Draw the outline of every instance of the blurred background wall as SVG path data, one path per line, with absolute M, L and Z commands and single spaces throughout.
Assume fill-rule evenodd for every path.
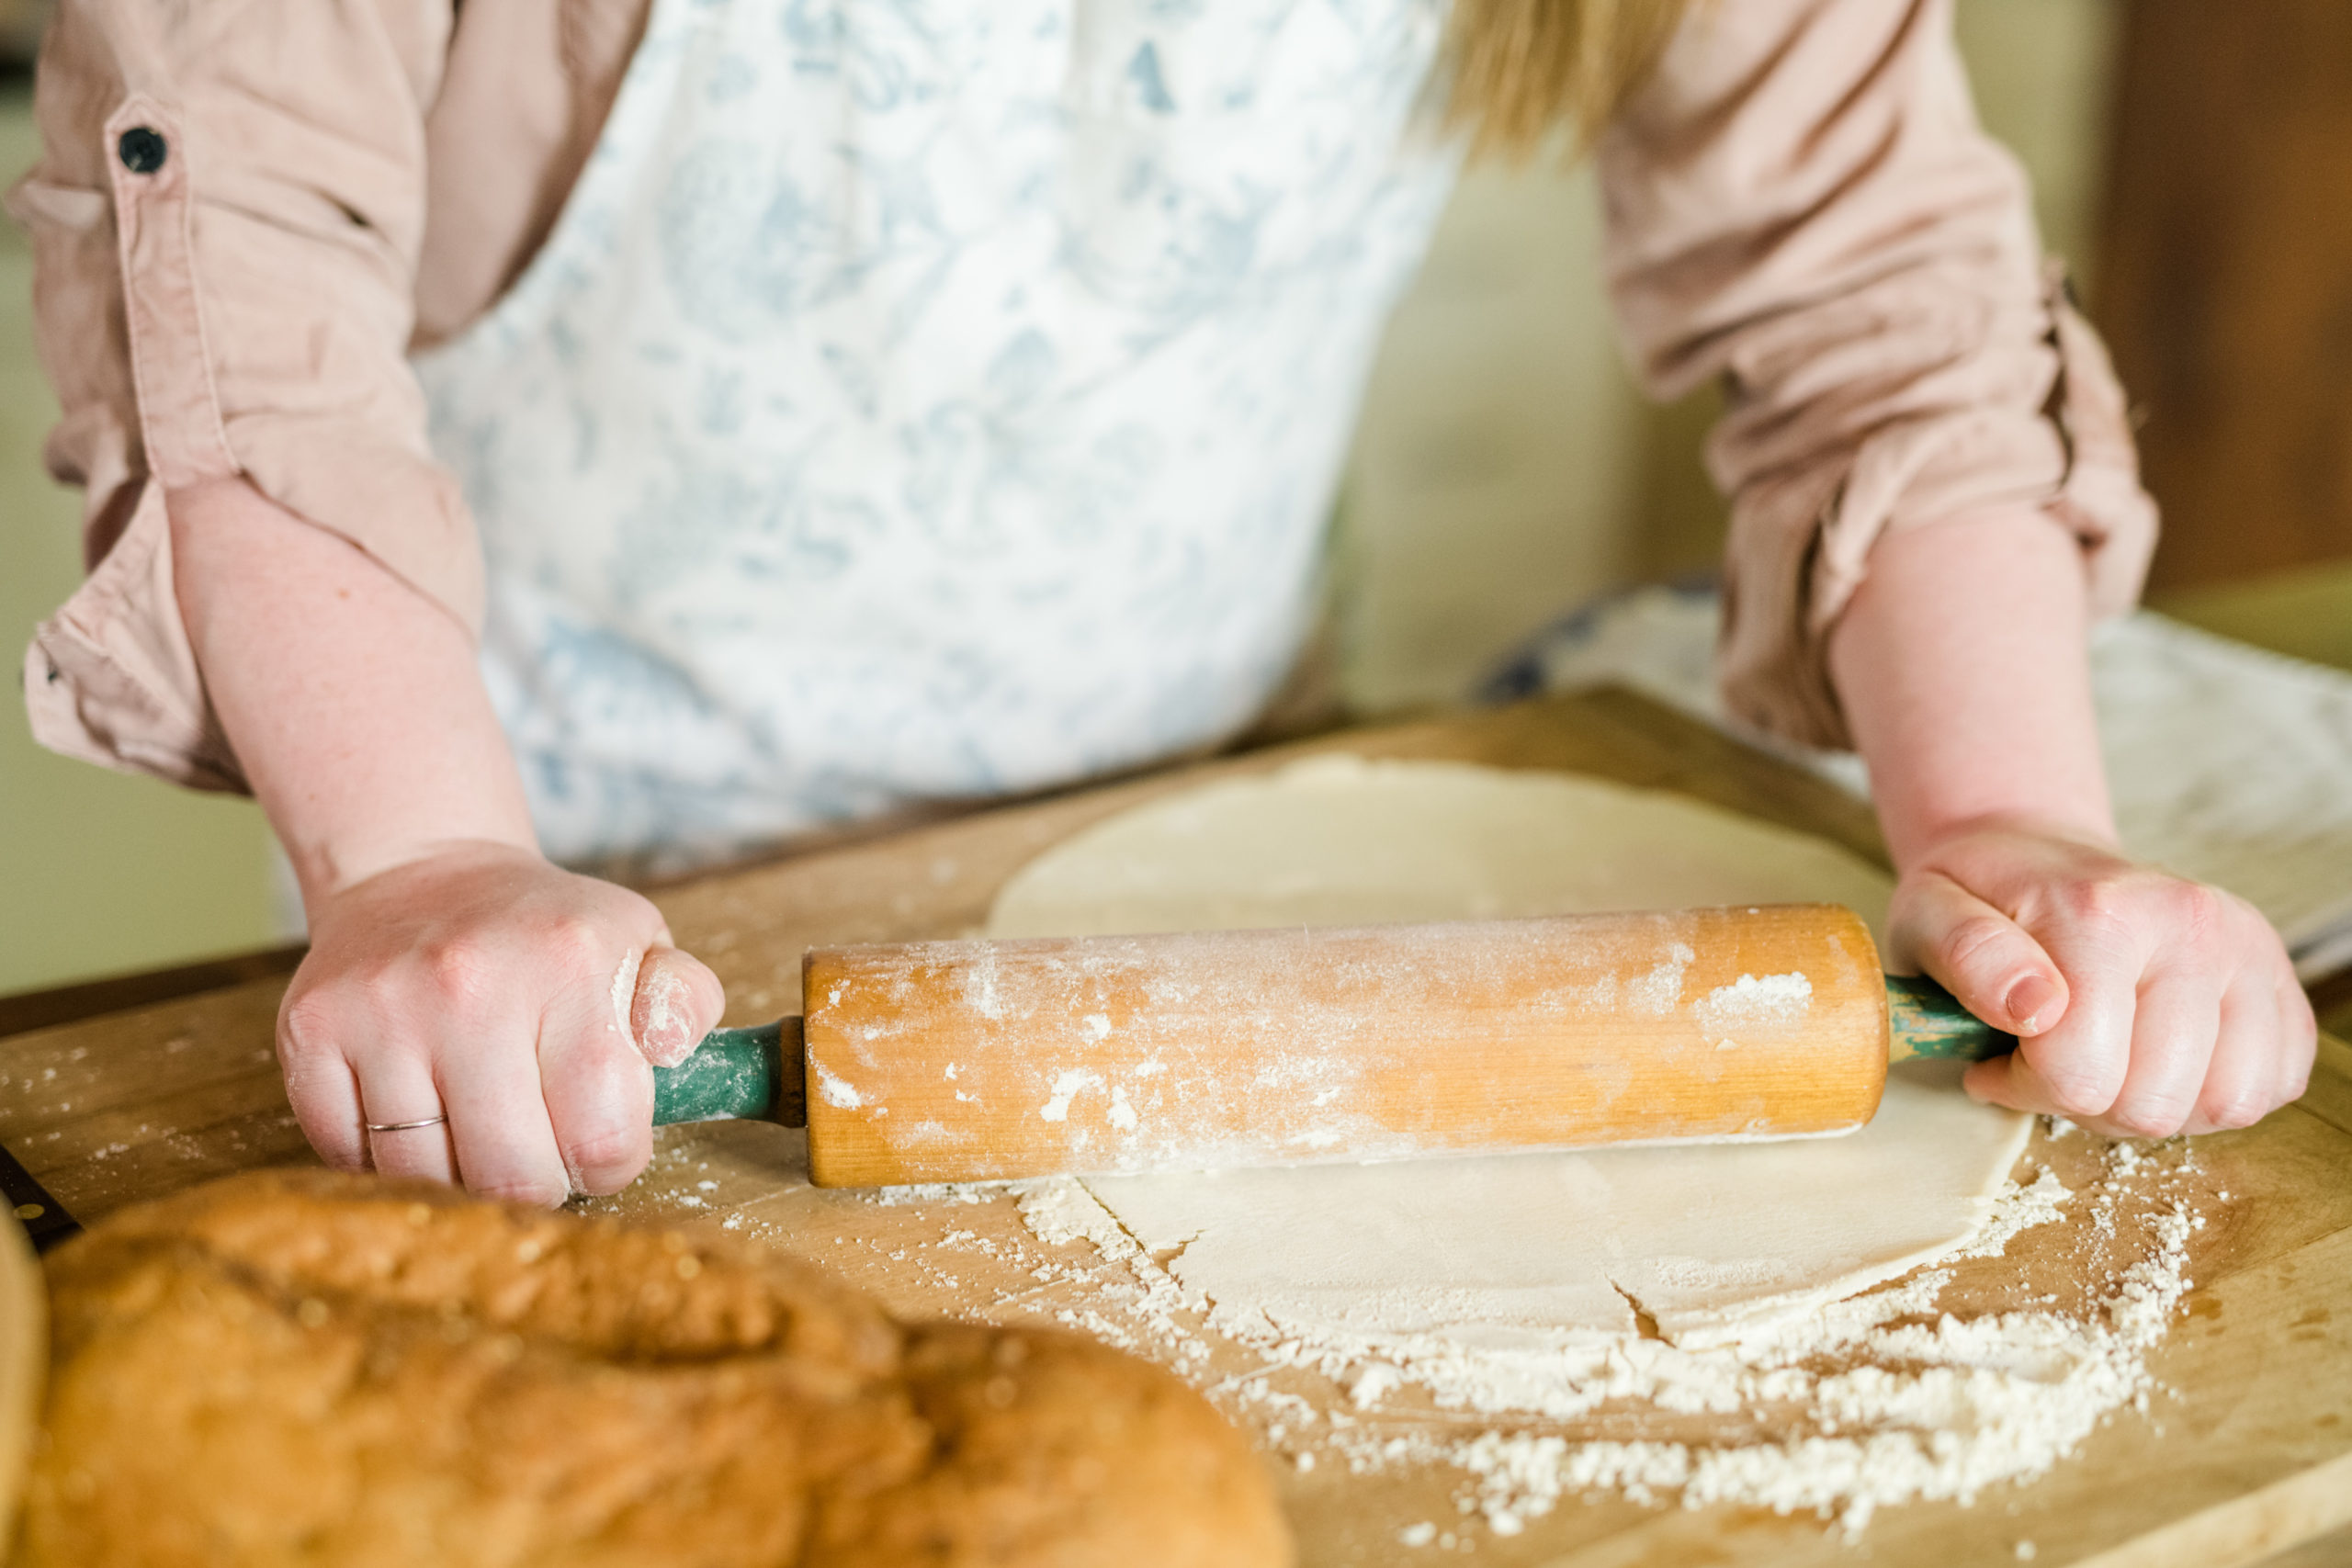
M 2094 308 L 2141 413 L 2143 471 L 2166 516 L 2151 582 L 2153 604 L 2213 629 L 2335 664 L 2352 662 L 2352 7 L 2335 0 L 2130 0 L 2114 52 L 2115 95 Z
M 57 411 L 34 355 L 30 324 L 30 259 L 26 237 L 13 221 L 0 217 L 0 663 L 9 694 L 0 711 L 0 994 L 254 946 L 273 939 L 264 820 L 249 801 L 198 796 L 156 782 L 114 774 L 41 751 L 30 740 L 17 696 L 19 661 L 36 622 L 52 613 L 81 580 L 78 496 L 52 485 L 40 466 L 40 447 Z M 37 159 L 27 82 L 19 75 L 0 85 L 0 182 L 11 183 Z
M 1374 712 L 1452 698 L 1528 632 L 1599 593 L 1711 566 L 1724 516 L 1697 460 L 1713 394 L 1659 410 L 1643 403 L 1620 364 L 1598 277 L 1599 220 L 1590 175 L 1551 161 L 1522 168 L 1477 168 L 1464 180 L 1419 281 L 1392 323 L 1366 402 L 1342 502 L 1334 581 L 1344 692 Z M 1958 0 L 1961 33 L 1985 120 L 2033 173 L 2047 244 L 2074 262 L 2100 316 L 2111 270 L 2127 332 L 2118 349 L 2137 394 L 2157 386 L 2147 437 L 2153 450 L 2213 406 L 2213 355 L 2243 336 L 2229 308 L 2326 171 L 2346 172 L 2323 51 L 2352 45 L 2352 9 L 2331 0 Z M 264 825 L 249 803 L 196 796 L 57 759 L 35 749 L 16 715 L 0 723 L 0 993 L 246 948 L 275 940 Z M 2296 543 L 2243 558 L 2199 544 L 2165 562 L 2166 604 L 2220 627 L 2322 657 L 2343 653 L 2346 576 L 2324 563 L 2352 553 L 2341 528 L 2352 488 L 2346 446 L 2326 424 L 2352 310 L 2341 311 L 2311 350 L 2305 469 L 2322 475 L 2288 533 Z M 28 262 L 22 235 L 0 220 L 0 649 L 9 659 L 78 580 L 75 502 L 41 476 L 38 449 L 54 412 L 29 346 Z M 2228 140 L 2239 94 L 2299 81 L 2301 94 L 2276 92 L 2262 134 L 2289 138 L 2297 164 L 2275 170 L 2268 231 L 2213 260 L 2215 206 L 2264 165 L 2259 153 L 2202 153 L 2203 207 L 2172 189 L 2183 141 Z M 36 155 L 22 68 L 0 86 L 0 178 L 12 180 Z M 2215 28 L 2237 40 L 2225 84 L 2202 95 L 2203 120 L 2182 122 L 2178 81 L 2217 47 Z M 2227 532 L 2237 511 L 2226 482 L 2189 502 L 2198 539 Z M 2151 460 L 2169 508 L 2233 435 L 2203 434 L 2185 478 Z M 2323 261 L 2299 274 L 2298 310 L 2325 311 L 2344 286 Z M 2305 220 L 2346 240 L 2329 257 L 2352 262 L 2352 197 L 2337 197 Z M 32 29 L 30 0 L 0 0 L 0 53 Z M 2186 329 L 2167 310 L 2187 278 L 2202 281 L 2208 310 Z M 2301 34 L 2228 19 L 2277 10 L 2306 17 Z M 2106 266 L 2100 243 L 2120 234 L 2143 270 Z M 2297 342 L 2293 309 L 2267 323 L 2265 343 Z M 2260 385 L 2263 368 L 2231 361 L 2232 386 Z M 2190 253 L 2162 265 L 2143 260 L 2168 243 Z

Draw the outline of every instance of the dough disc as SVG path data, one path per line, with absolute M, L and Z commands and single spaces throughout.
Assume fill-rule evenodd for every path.
M 1667 1339 L 1695 1346 L 1749 1337 L 1964 1245 L 1980 1228 L 2030 1130 L 2030 1119 L 1970 1102 L 1947 1064 L 1899 1068 L 1871 1124 L 1846 1138 L 1761 1145 L 1529 1155 L 1193 1175 L 1086 1179 L 1084 1189 L 1225 1319 L 1317 1341 L 1406 1339 L 1507 1354 L 1637 1337 L 1644 1314 Z M 1890 887 L 1884 874 L 1836 847 L 1677 796 L 1559 773 L 1328 757 L 1155 802 L 1094 826 L 1023 868 L 999 895 L 987 934 L 1018 936 L 1521 916 L 1631 908 L 1820 900 L 1849 904 L 1880 928 Z

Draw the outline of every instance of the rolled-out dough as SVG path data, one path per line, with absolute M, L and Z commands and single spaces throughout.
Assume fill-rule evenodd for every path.
M 1657 1148 L 1084 1180 L 1084 1189 L 1224 1319 L 1327 1344 L 1351 1336 L 1373 1353 L 1389 1340 L 1511 1355 L 1656 1333 L 1692 1347 L 1767 1333 L 1822 1301 L 1861 1290 L 1965 1244 L 1981 1226 L 2027 1135 L 2030 1119 L 1972 1103 L 1942 1064 L 1896 1071 L 1877 1118 L 1847 1138 L 1738 1146 Z M 991 936 L 1082 934 L 1304 923 L 1442 919 L 1759 902 L 1848 903 L 1878 927 L 1890 888 L 1884 874 L 1833 846 L 1673 795 L 1554 773 L 1331 757 L 1204 788 L 1111 818 L 1031 863 L 1001 891 L 987 928 Z
M 1854 908 L 1882 942 L 1890 884 L 1880 870 L 1825 841 L 1676 795 L 1577 776 L 1439 762 L 1370 761 L 1344 755 L 1310 759 L 1274 773 L 1210 784 L 1109 818 L 1028 863 L 999 893 L 987 925 L 989 936 L 1021 937 L 1521 917 L 1769 902 L 1821 901 Z

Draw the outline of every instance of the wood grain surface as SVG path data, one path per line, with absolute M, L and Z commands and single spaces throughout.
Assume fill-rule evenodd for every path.
M 2352 1049 L 2329 1040 L 2306 1099 L 2249 1130 L 2194 1141 L 2206 1225 L 2192 1243 L 2193 1293 L 2151 1367 L 2162 1386 L 2144 1415 L 2121 1411 L 2046 1478 L 1975 1499 L 1884 1510 L 1856 1546 L 1811 1519 L 1725 1506 L 1687 1511 L 1608 1498 L 1566 1503 L 1510 1539 L 1476 1532 L 1471 1561 L 1522 1568 L 1645 1564 L 2014 1563 L 2027 1540 L 2037 1562 L 2217 1567 L 2258 1562 L 2352 1521 Z M 729 1022 L 748 1023 L 797 1009 L 800 953 L 811 944 L 969 935 L 1002 882 L 1030 857 L 1085 825 L 1165 791 L 1325 750 L 1575 771 L 1683 792 L 1831 839 L 1883 862 L 1868 809 L 1818 781 L 1623 694 L 1600 693 L 1351 733 L 1019 806 L 675 887 L 658 897 L 680 942 L 710 961 L 729 987 Z M 0 1039 L 0 1139 L 84 1221 L 222 1172 L 309 1157 L 283 1098 L 271 1046 L 279 978 Z M 1090 1308 L 1081 1285 L 1032 1277 L 1041 1251 L 1006 1200 L 884 1202 L 807 1186 L 800 1134 L 763 1123 L 714 1123 L 665 1130 L 647 1177 L 595 1211 L 719 1224 L 815 1259 L 903 1314 L 1041 1322 Z M 1361 1475 L 1327 1464 L 1280 1477 L 1306 1565 L 1421 1562 L 1443 1555 L 1397 1545 L 1398 1529 L 1424 1519 L 1454 1521 L 1458 1474 L 1433 1467 Z M 1960 1265 L 1943 1305 L 1966 1315 L 2030 1294 L 2080 1288 L 2094 1238 L 2081 1216 L 2021 1235 L 2005 1258 Z M 2079 1136 L 2028 1152 L 2065 1176 L 2091 1145 Z M 1214 1382 L 1251 1375 L 1252 1364 L 1237 1358 L 1193 1371 Z M 1422 1430 L 1448 1425 L 1441 1412 L 1372 1416 Z

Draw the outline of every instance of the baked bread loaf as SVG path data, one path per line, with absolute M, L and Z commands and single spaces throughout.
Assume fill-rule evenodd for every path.
M 27 1484 L 18 1568 L 907 1568 L 1019 1563 L 1023 1568 L 1255 1568 L 1292 1560 L 1261 1461 L 1199 1396 L 1159 1368 L 1062 1333 L 895 1324 L 873 1303 L 786 1258 L 707 1234 L 644 1229 L 471 1200 L 440 1186 L 286 1170 L 236 1177 L 114 1216 L 49 1259 L 52 1333 L 45 1435 Z

